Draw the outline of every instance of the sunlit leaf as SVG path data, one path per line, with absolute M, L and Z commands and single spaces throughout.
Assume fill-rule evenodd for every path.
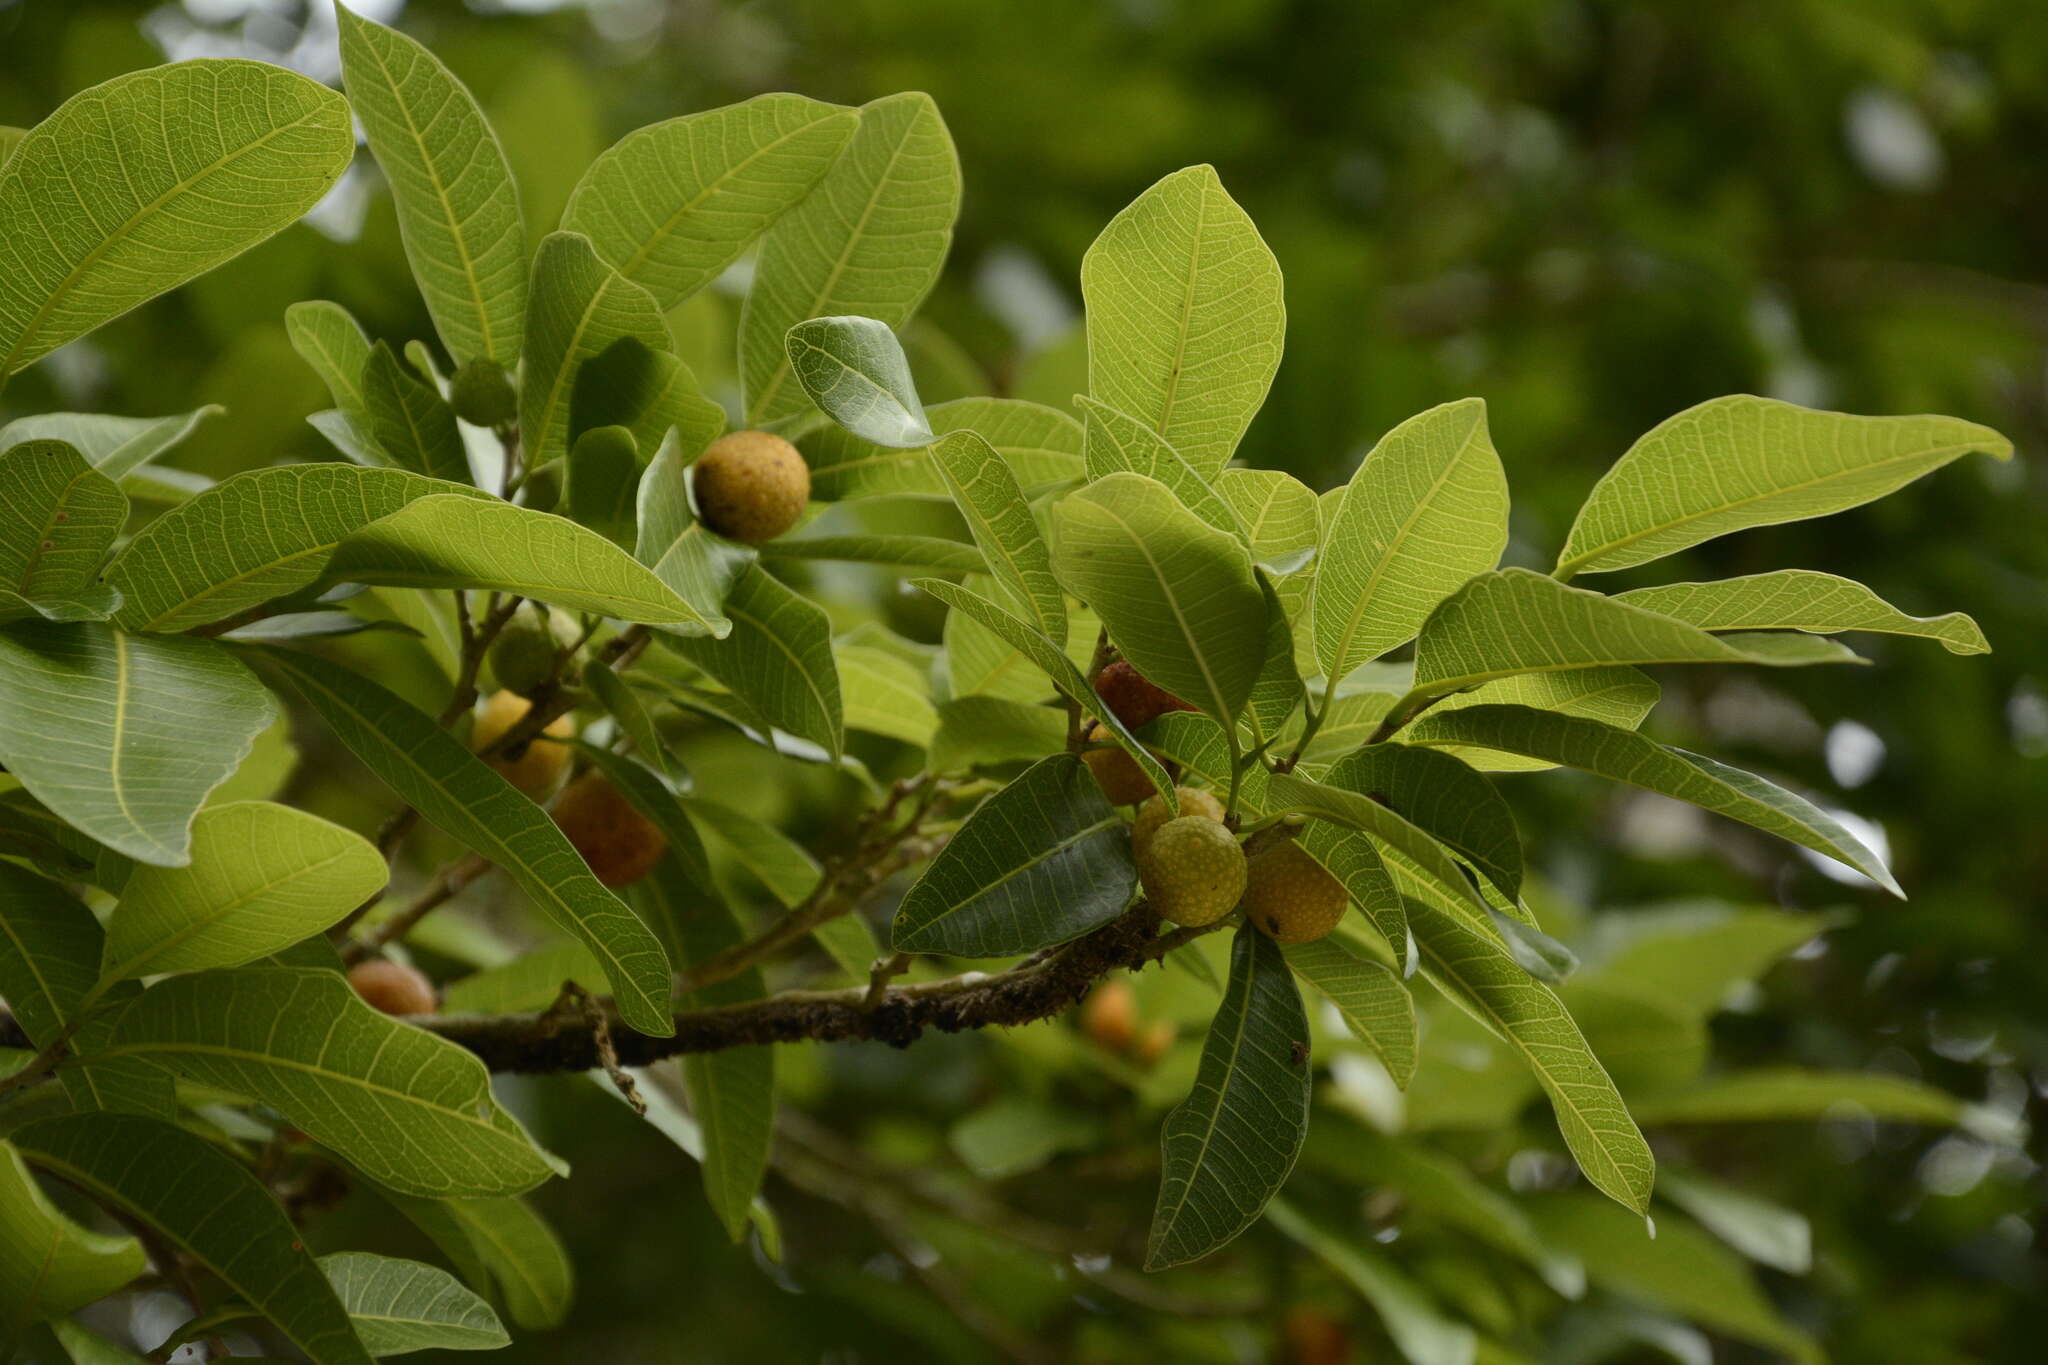
M 722 639 L 665 638 L 666 645 L 723 684 L 764 729 L 771 727 L 816 743 L 835 756 L 844 750 L 844 722 L 839 677 L 832 651 L 830 622 L 821 608 L 754 563 L 741 570 L 723 604 L 733 629 Z
M 793 374 L 810 400 L 837 424 L 861 439 L 890 448 L 911 449 L 928 446 L 934 438 L 900 344 L 889 326 L 873 318 L 850 316 L 812 318 L 790 327 L 784 342 Z
M 206 404 L 187 413 L 155 418 L 127 417 L 95 413 L 51 412 L 20 417 L 0 428 L 0 453 L 31 440 L 59 440 L 70 445 L 101 473 L 116 480 L 123 479 L 185 440 L 204 422 L 227 411 L 218 404 Z
M 1083 473 L 1083 431 L 1072 417 L 1056 409 L 1014 399 L 972 397 L 931 405 L 924 414 L 938 437 L 969 430 L 980 436 L 1004 459 L 1025 491 L 1080 478 Z M 826 502 L 877 496 L 950 497 L 949 488 L 929 457 L 929 448 L 894 449 L 859 439 L 833 424 L 805 436 L 800 443 L 810 468 L 813 498 Z
M 492 1350 L 511 1342 L 491 1307 L 442 1269 L 419 1262 L 349 1250 L 319 1257 L 320 1270 L 328 1277 L 366 1348 L 380 1358 L 422 1350 Z
M 1359 955 L 1334 936 L 1289 946 L 1284 951 L 1290 969 L 1317 988 L 1339 1011 L 1352 1033 L 1374 1051 L 1398 1086 L 1405 1088 L 1416 1067 L 1417 1029 L 1414 1002 L 1399 977 L 1384 965 Z
M 134 1237 L 110 1235 L 82 1227 L 58 1209 L 35 1181 L 21 1155 L 12 1145 L 0 1140 L 0 1338 L 13 1348 L 24 1325 L 40 1319 L 67 1313 L 117 1291 L 144 1272 L 147 1262 L 141 1246 Z
M 1981 631 L 1970 617 L 1957 611 L 1937 617 L 1914 617 L 1897 610 L 1860 583 L 1816 571 L 1788 570 L 1712 582 L 1682 583 L 1617 593 L 1616 600 L 1664 614 L 1709 631 L 1789 630 L 1817 633 L 1861 631 L 1924 637 L 1940 641 L 1952 654 L 1978 654 L 1990 651 Z
M 985 440 L 971 431 L 947 435 L 928 451 L 968 524 L 994 577 L 1028 621 L 1050 640 L 1065 640 L 1067 629 L 1065 598 L 1037 523 L 1013 471 Z
M 1086 475 L 1095 480 L 1120 471 L 1140 474 L 1164 484 L 1183 505 L 1210 526 L 1243 539 L 1247 534 L 1232 505 L 1210 486 L 1208 478 L 1187 462 L 1163 437 L 1135 417 L 1086 396 L 1077 396 L 1076 401 L 1084 416 Z
M 126 521 L 127 501 L 111 478 L 93 468 L 77 450 L 62 441 L 40 439 L 0 452 L 0 589 L 26 600 L 77 598 L 93 589 L 100 564 Z
M 398 1211 L 421 1228 L 456 1264 L 471 1287 L 485 1293 L 495 1287 L 514 1325 L 535 1331 L 558 1327 L 567 1315 L 573 1295 L 573 1270 L 564 1247 L 545 1221 L 520 1197 L 435 1200 L 414 1198 L 387 1191 L 379 1191 Z

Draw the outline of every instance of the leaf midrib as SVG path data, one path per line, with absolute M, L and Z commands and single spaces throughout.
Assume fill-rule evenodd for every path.
M 1249 954 L 1247 958 L 1242 998 L 1234 1002 L 1236 1013 L 1236 1028 L 1225 1064 L 1221 1083 L 1215 1086 L 1216 1099 L 1213 1108 L 1206 1110 L 1208 1119 L 1202 1131 L 1200 1146 L 1188 1169 L 1170 1214 L 1159 1220 L 1163 1230 L 1155 1242 L 1163 1245 L 1187 1204 L 1216 1132 L 1232 1085 L 1236 1078 L 1245 1041 L 1250 1029 L 1249 1007 L 1256 983 L 1256 954 Z M 1156 1244 L 1151 1250 L 1155 1257 L 1159 1249 Z
M 978 887 L 970 897 L 945 908 L 923 921 L 914 931 L 920 934 L 972 905 L 985 899 L 998 889 L 1086 841 L 1122 823 L 1121 816 L 1112 810 L 1109 815 L 1044 848 L 1041 852 Z

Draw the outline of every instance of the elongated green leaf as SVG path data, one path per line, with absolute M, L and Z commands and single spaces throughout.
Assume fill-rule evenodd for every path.
M 186 439 L 204 421 L 222 414 L 227 409 L 212 403 L 183 414 L 154 418 L 125 417 L 93 413 L 52 412 L 21 417 L 0 428 L 0 452 L 33 440 L 58 440 L 73 446 L 100 473 L 119 481 Z
M 1314 559 L 1321 534 L 1318 495 L 1293 476 L 1274 469 L 1233 468 L 1224 469 L 1212 482 L 1216 493 L 1227 503 L 1244 532 L 1256 562 L 1273 573 L 1286 598 L 1288 587 Z
M 1399 733 L 1403 742 L 1444 748 L 1472 767 L 1485 771 L 1543 770 L 1555 766 L 1543 760 L 1440 741 L 1437 720 L 1471 705 L 1517 704 L 1589 718 L 1631 730 L 1638 728 L 1659 700 L 1662 690 L 1650 676 L 1626 665 L 1517 675 L 1494 680 L 1445 698 Z M 1384 715 L 1394 698 L 1386 696 L 1383 704 L 1343 749 L 1357 744 Z M 1328 721 L 1318 736 L 1337 744 L 1344 736 Z
M 1238 928 L 1232 948 L 1230 976 L 1205 1042 L 1193 1091 L 1166 1119 L 1162 1136 L 1163 1178 L 1148 1243 L 1146 1269 L 1156 1270 L 1198 1259 L 1235 1238 L 1258 1217 L 1290 1174 L 1306 1133 L 1313 1071 L 1305 1052 L 1310 1036 L 1298 991 L 1278 944 L 1248 925 Z
M 1338 1009 L 1352 1033 L 1374 1051 L 1398 1085 L 1404 1089 L 1414 1072 L 1417 1053 L 1417 1028 L 1414 1002 L 1399 977 L 1384 965 L 1357 954 L 1334 935 L 1310 942 L 1288 946 L 1284 951 L 1290 969 L 1317 988 Z
M 1084 257 L 1082 266 L 1091 395 L 1151 428 L 1206 478 L 1224 467 L 1265 396 L 1281 357 L 1285 319 L 1279 265 L 1246 214 L 1225 191 L 1212 167 L 1202 164 L 1173 173 L 1150 187 L 1108 224 Z
M 596 880 L 568 841 L 540 809 L 427 716 L 384 689 L 339 666 L 306 654 L 269 649 L 264 655 L 358 758 L 408 804 L 418 808 L 430 822 L 506 871 L 544 913 L 586 945 L 602 965 L 624 1022 L 642 1032 L 666 1037 L 674 1031 L 668 1004 L 670 966 L 658 940 L 632 912 Z
M 564 981 L 573 981 L 595 992 L 602 987 L 603 971 L 585 946 L 572 939 L 558 939 L 533 948 L 509 962 L 479 971 L 448 984 L 441 992 L 444 1013 L 505 1014 L 545 1010 L 559 1000 Z
M 1752 1260 L 1792 1274 L 1805 1274 L 1812 1269 L 1812 1231 L 1807 1218 L 1783 1206 L 1692 1171 L 1667 1167 L 1660 1175 L 1659 1194 L 1677 1204 L 1714 1235 Z
M 167 972 L 249 964 L 324 930 L 384 886 L 388 874 L 382 857 L 367 840 L 311 814 L 268 802 L 246 801 L 209 807 L 194 820 L 191 864 L 175 868 L 139 867 L 128 881 L 108 926 L 102 980 L 109 982 Z
M 610 713 L 632 745 L 638 758 L 671 783 L 679 782 L 686 776 L 664 741 L 652 712 L 643 696 L 602 660 L 592 659 L 584 665 L 584 683 L 604 709 Z
M 780 830 L 730 806 L 701 798 L 684 798 L 684 807 L 693 820 L 786 909 L 803 901 L 817 885 L 820 867 L 802 847 Z
M 1087 478 L 1099 479 L 1120 471 L 1143 475 L 1164 484 L 1184 506 L 1209 525 L 1228 534 L 1245 538 L 1246 532 L 1232 505 L 1210 486 L 1208 478 L 1192 466 L 1157 433 L 1133 416 L 1085 396 L 1077 396 L 1076 402 L 1084 415 L 1086 439 L 1084 454 Z
M 1454 1003 L 1521 1054 L 1549 1098 L 1565 1143 L 1592 1184 L 1626 1207 L 1646 1214 L 1654 1177 L 1654 1158 L 1610 1077 L 1551 988 L 1530 978 L 1494 932 L 1422 898 L 1407 900 L 1408 917 L 1425 973 Z
M 1484 401 L 1470 398 L 1434 408 L 1402 423 L 1380 440 L 1347 485 L 1325 535 L 1314 587 L 1316 656 L 1327 678 L 1337 679 L 1416 635 L 1437 605 L 1469 578 L 1493 569 L 1507 540 L 1508 492 L 1504 470 L 1489 438 Z
M 379 1182 L 424 1197 L 469 1197 L 516 1193 L 567 1170 L 536 1148 L 519 1123 L 492 1101 L 488 1073 L 475 1057 L 452 1043 L 383 1014 L 364 1003 L 338 972 L 314 968 L 258 967 L 176 975 L 148 990 L 123 1013 L 106 1051 L 111 1057 L 137 1056 L 168 1068 L 188 1079 L 258 1099 Z
M 16 371 L 72 339 L 238 254 L 284 228 L 313 206 L 348 166 L 355 148 L 348 106 L 340 95 L 297 73 L 253 61 L 206 59 L 126 74 L 74 95 L 32 130 L 0 170 L 0 377 Z
M 686 449 L 678 437 L 665 440 L 641 477 L 636 508 L 637 530 L 633 556 L 711 622 L 713 637 L 722 639 L 732 626 L 722 609 L 735 581 L 758 557 L 754 548 L 716 535 L 698 521 L 690 505 L 686 469 L 697 453 Z
M 1267 1220 L 1288 1237 L 1315 1255 L 1370 1303 L 1405 1361 L 1412 1365 L 1474 1365 L 1477 1343 L 1472 1328 L 1444 1317 L 1423 1290 L 1379 1254 L 1353 1240 L 1341 1239 L 1319 1227 L 1285 1200 L 1275 1199 L 1266 1212 Z
M 105 577 L 124 594 L 118 622 L 133 630 L 178 631 L 219 620 L 311 584 L 326 568 L 335 548 L 354 532 L 420 498 L 440 494 L 483 500 L 479 491 L 395 469 L 364 469 L 329 463 L 253 470 L 234 476 L 149 523 L 110 564 Z
M 363 380 L 373 347 L 354 316 L 342 305 L 321 299 L 290 304 L 285 313 L 286 332 L 294 349 L 322 380 L 340 411 L 359 430 L 368 430 L 369 418 Z
M 589 166 L 568 202 L 562 226 L 587 235 L 600 255 L 623 276 L 647 289 L 664 309 L 671 308 L 716 278 L 750 243 L 803 198 L 834 163 L 860 121 L 856 112 L 791 94 L 778 93 L 640 128 L 614 145 Z
M 622 336 L 578 366 L 570 395 L 569 440 L 571 451 L 584 434 L 606 426 L 623 426 L 632 433 L 637 450 L 652 453 L 661 448 L 673 428 L 685 455 L 692 460 L 725 429 L 724 411 L 702 393 L 695 376 L 684 362 L 666 351 L 652 349 L 637 336 Z
M 1582 507 L 1558 559 L 1557 574 L 1609 571 L 1647 562 L 1709 539 L 1746 528 L 1819 517 L 1879 498 L 1973 450 L 2009 459 L 2012 443 L 1989 428 L 1945 416 L 1870 417 L 1818 411 L 1746 394 L 1704 401 L 1662 422 L 1637 441 L 1598 482 Z
M 601 535 L 566 518 L 498 500 L 436 495 L 420 498 L 350 534 L 336 549 L 324 572 L 325 579 L 407 587 L 474 587 L 506 592 L 621 619 L 659 625 L 684 633 L 709 634 L 713 623 L 651 571 Z
M 0 453 L 0 588 L 26 599 L 65 599 L 90 591 L 101 562 L 127 518 L 127 501 L 111 478 L 95 470 L 77 450 L 62 441 L 39 439 Z
M 807 319 L 831 315 L 854 315 L 875 319 L 893 330 L 907 322 L 936 280 L 948 250 L 960 195 L 960 171 L 950 136 L 930 96 L 911 92 L 885 97 L 860 108 L 858 126 L 831 167 L 808 194 L 766 232 L 740 322 L 740 357 L 746 425 L 758 427 L 804 412 L 808 403 L 792 372 L 784 338 L 789 329 Z
M 372 349 L 362 379 L 368 433 L 389 464 L 434 478 L 459 483 L 470 482 L 472 475 L 466 448 L 451 407 L 434 388 L 405 369 L 386 344 L 380 341 Z
M 145 1271 L 148 1260 L 134 1237 L 105 1235 L 82 1227 L 61 1212 L 35 1182 L 19 1152 L 10 1144 L 0 1140 L 0 1342 L 12 1350 L 28 1323 L 80 1308 L 120 1289 Z
M 837 424 L 862 439 L 886 447 L 913 449 L 929 445 L 934 438 L 900 344 L 890 326 L 872 318 L 852 316 L 810 318 L 789 328 L 784 342 L 792 373 L 810 400 Z
M 723 606 L 733 628 L 722 640 L 664 638 L 669 647 L 723 684 L 764 730 L 771 727 L 816 743 L 837 757 L 844 749 L 844 722 L 839 677 L 832 652 L 830 623 L 823 610 L 754 563 L 740 572 Z
M 847 728 L 888 736 L 921 747 L 928 746 L 939 721 L 931 702 L 929 682 L 924 671 L 883 649 L 874 646 L 839 645 L 834 653 L 841 683 Z
M 319 1258 L 319 1267 L 332 1284 L 366 1349 L 381 1358 L 423 1350 L 492 1350 L 511 1343 L 492 1308 L 444 1270 L 423 1263 L 361 1252 L 337 1252 Z
M 1321 778 L 1325 783 L 1368 796 L 1395 811 L 1445 845 L 1463 855 L 1511 900 L 1520 895 L 1522 859 L 1519 832 L 1511 809 L 1492 783 L 1453 756 L 1432 750 L 1382 744 L 1363 747 L 1337 763 Z
M 496 1288 L 514 1325 L 535 1331 L 558 1327 L 567 1315 L 573 1295 L 573 1268 L 562 1245 L 548 1225 L 520 1197 L 430 1200 L 379 1191 L 399 1212 L 419 1226 L 456 1264 L 472 1288 L 484 1293 Z
M 970 397 L 932 405 L 924 413 L 932 429 L 939 437 L 970 430 L 983 438 L 1010 467 L 1022 489 L 1030 490 L 1080 478 L 1083 473 L 1083 430 L 1072 417 L 1056 409 L 1014 399 Z M 876 496 L 950 496 L 950 490 L 925 448 L 901 450 L 866 442 L 836 426 L 826 426 L 804 437 L 800 443 L 810 467 L 813 498 L 826 502 Z
M 995 578 L 1027 620 L 1049 639 L 1064 640 L 1067 632 L 1066 600 L 1052 569 L 1051 558 L 1013 471 L 986 441 L 973 432 L 957 432 L 930 446 L 929 453 L 969 526 Z
M 261 1313 L 316 1365 L 368 1365 L 372 1358 L 359 1341 L 338 1298 L 281 1207 L 232 1155 L 170 1123 L 129 1115 L 91 1114 L 42 1119 L 13 1133 L 13 1142 L 30 1164 L 135 1217 L 194 1258 Z
M 524 229 L 517 190 L 502 147 L 470 92 L 432 53 L 412 39 L 336 6 L 346 91 L 393 194 L 408 260 L 443 343 L 458 363 L 484 356 L 509 366 L 519 357 L 526 292 Z
M 642 471 L 633 434 L 623 426 L 603 426 L 581 434 L 568 456 L 567 515 L 624 548 L 630 548 L 636 536 L 636 508 Z
M 1425 624 L 1416 647 L 1414 699 L 1442 696 L 1497 677 L 1614 664 L 1681 663 L 1747 663 L 1780 666 L 1859 661 L 1855 655 L 1832 641 L 1799 635 L 1711 635 L 1693 626 L 1586 590 L 1574 589 L 1527 569 L 1509 569 L 1477 576 L 1438 606 Z
M 190 823 L 207 794 L 239 766 L 259 733 L 271 723 L 275 709 L 260 685 L 224 647 L 201 639 L 131 636 L 99 624 L 21 621 L 0 632 L 0 759 L 33 795 L 76 828 L 121 853 L 146 863 L 178 867 L 189 861 Z
M 1244 543 L 1203 523 L 1177 501 L 1164 485 L 1139 475 L 1119 472 L 1098 480 L 1054 505 L 1055 567 L 1063 584 L 1097 611 L 1112 642 L 1142 675 L 1230 727 L 1261 669 L 1266 649 L 1267 608 Z
M 1608 982 L 1684 1009 L 1703 1018 L 1722 1008 L 1736 987 L 1758 980 L 1779 959 L 1846 921 L 1846 914 L 1789 913 L 1773 909 L 1747 909 L 1711 902 L 1635 911 L 1609 927 L 1589 978 Z
M 1983 1121 L 1970 1106 L 1944 1091 L 1902 1077 L 1868 1072 L 1833 1072 L 1786 1067 L 1754 1069 L 1701 1079 L 1691 1084 L 1644 1095 L 1631 1104 L 1643 1123 L 1653 1125 L 1816 1121 L 1837 1115 L 1865 1115 L 1885 1121 L 1947 1127 L 1983 1128 Z
M 1705 757 L 1662 746 L 1634 732 L 1586 719 L 1521 706 L 1466 707 L 1441 718 L 1439 734 L 1462 742 L 1526 754 L 1589 771 L 1712 810 L 1848 864 L 1897 895 L 1904 895 L 1881 859 L 1832 816 L 1798 796 L 1764 780 Z
M 1491 919 L 1491 907 L 1465 877 L 1446 850 L 1431 833 L 1370 796 L 1341 787 L 1317 783 L 1291 772 L 1273 774 L 1268 785 L 1268 799 L 1275 810 L 1299 809 L 1344 826 L 1367 833 L 1412 862 L 1432 881 L 1458 896 L 1485 922 Z
M 1130 902 L 1138 879 L 1126 827 L 1078 757 L 1065 753 L 1043 759 L 976 809 L 902 900 L 894 922 L 893 941 L 896 950 L 987 957 L 1021 954 L 1067 941 L 1116 918 Z
M 935 537 L 907 535 L 858 535 L 781 538 L 760 547 L 763 559 L 832 560 L 871 563 L 950 572 L 989 573 L 989 563 L 977 546 Z
M 1065 744 L 1066 716 L 1057 709 L 986 695 L 968 695 L 941 703 L 937 709 L 938 726 L 929 744 L 927 768 L 934 773 L 952 773 L 977 767 L 1034 761 L 1059 751 Z
M 1615 599 L 1713 631 L 1790 630 L 1817 633 L 1863 631 L 1924 637 L 1940 641 L 1952 654 L 1978 654 L 1990 651 L 1978 625 L 1964 613 L 1954 612 L 1937 617 L 1912 617 L 1896 609 L 1858 582 L 1815 571 L 1788 570 L 1713 582 L 1683 583 L 1619 593 Z
M 1403 900 L 1377 845 L 1366 834 L 1320 819 L 1309 824 L 1296 839 L 1300 847 L 1343 884 L 1352 901 L 1360 906 L 1388 945 L 1395 962 L 1408 972 L 1414 968 Z M 1268 790 L 1266 800 L 1274 799 Z
M 580 367 L 625 338 L 633 338 L 655 353 L 673 350 L 665 319 L 652 295 L 604 265 L 585 236 L 559 231 L 544 238 L 533 261 L 531 291 L 526 315 L 520 405 L 520 428 L 529 467 L 537 468 L 567 453 L 570 440 L 571 401 Z

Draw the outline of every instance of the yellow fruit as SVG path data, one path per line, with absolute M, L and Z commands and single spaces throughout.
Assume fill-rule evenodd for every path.
M 1343 885 L 1295 842 L 1290 840 L 1262 851 L 1250 860 L 1244 900 L 1248 920 L 1282 945 L 1304 943 L 1325 937 L 1337 926 L 1347 907 L 1348 895 Z
M 1158 829 L 1138 862 L 1142 884 L 1154 908 L 1165 918 L 1187 927 L 1211 925 L 1230 913 L 1245 890 L 1247 870 L 1245 857 L 1234 835 L 1222 825 L 1198 814 L 1169 820 Z
M 1142 1065 L 1149 1066 L 1156 1064 L 1175 1040 L 1178 1031 L 1170 1020 L 1155 1020 L 1138 1038 L 1133 1051 L 1134 1058 Z
M 1083 1029 L 1096 1044 L 1112 1052 L 1123 1052 L 1131 1046 L 1136 1031 L 1137 1009 L 1135 993 L 1129 983 L 1121 980 L 1109 980 L 1098 985 L 1089 995 L 1082 1008 Z
M 367 1004 L 388 1015 L 413 1015 L 434 1013 L 437 1007 L 437 997 L 431 981 L 415 968 L 388 959 L 374 958 L 357 964 L 348 971 L 349 984 Z
M 486 762 L 529 798 L 543 802 L 559 788 L 571 765 L 572 753 L 568 745 L 537 736 L 523 746 L 488 758 Z M 488 697 L 472 731 L 472 749 L 481 753 L 525 717 L 531 707 L 530 700 L 504 689 Z M 575 734 L 573 718 L 564 714 L 544 728 L 543 735 L 564 741 Z
M 789 530 L 801 516 L 809 499 L 810 478 L 807 465 L 793 444 L 772 433 L 749 430 L 729 434 L 713 442 L 693 466 L 693 486 L 698 509 L 706 526 L 722 536 L 752 544 L 767 542 Z
M 549 813 L 600 882 L 608 887 L 619 887 L 638 880 L 652 871 L 666 851 L 666 837 L 602 775 L 591 771 L 570 784 Z
M 1156 794 L 1156 788 L 1132 756 L 1121 748 L 1107 747 L 1086 750 L 1081 756 L 1112 805 L 1136 804 Z M 1092 722 L 1083 739 L 1089 742 L 1106 742 L 1109 738 L 1107 730 Z M 1161 757 L 1162 764 L 1171 776 L 1175 769 Z
M 1133 851 L 1141 857 L 1159 828 L 1174 816 L 1161 796 L 1155 793 L 1141 803 L 1132 830 Z M 1224 806 L 1212 794 L 1199 789 L 1177 786 L 1175 790 L 1179 805 L 1179 817 L 1198 816 L 1220 823 L 1225 819 Z

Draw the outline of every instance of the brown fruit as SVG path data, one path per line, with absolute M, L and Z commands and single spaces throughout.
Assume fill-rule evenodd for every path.
M 1281 944 L 1300 944 L 1325 937 L 1338 925 L 1348 904 L 1348 894 L 1342 883 L 1292 840 L 1265 849 L 1250 860 L 1244 902 L 1249 921 Z
M 1132 828 L 1133 852 L 1141 857 L 1159 828 L 1176 815 L 1167 808 L 1163 798 L 1155 792 L 1141 803 Z M 1207 791 L 1178 785 L 1175 790 L 1179 805 L 1179 816 L 1199 816 L 1221 823 L 1226 813 L 1222 803 Z
M 521 747 L 489 757 L 486 762 L 529 798 L 543 802 L 559 788 L 572 763 L 572 752 L 568 745 L 537 736 Z M 503 689 L 490 696 L 477 716 L 472 733 L 472 749 L 481 753 L 527 715 L 533 703 L 515 693 Z M 546 726 L 542 734 L 561 741 L 574 737 L 575 730 L 573 718 L 565 714 Z
M 1141 1065 L 1150 1066 L 1156 1064 L 1175 1040 L 1178 1031 L 1170 1020 L 1156 1020 L 1138 1037 L 1133 1052 L 1135 1058 Z
M 1085 750 L 1081 756 L 1112 805 L 1136 804 L 1156 794 L 1156 789 L 1132 756 L 1120 748 L 1104 747 Z M 1108 732 L 1098 723 L 1092 723 L 1083 738 L 1090 743 L 1109 741 Z M 1176 767 L 1154 751 L 1171 777 Z
M 1143 887 L 1154 908 L 1166 919 L 1193 928 L 1221 921 L 1237 904 L 1246 887 L 1246 859 L 1234 835 L 1224 826 L 1197 814 L 1166 821 L 1152 838 L 1146 852 L 1137 859 Z
M 437 1007 L 437 996 L 433 986 L 426 976 L 413 967 L 383 958 L 372 958 L 356 964 L 348 972 L 348 983 L 366 1003 L 387 1015 L 402 1016 L 434 1013 Z
M 666 852 L 666 837 L 602 775 L 591 771 L 570 784 L 550 810 L 551 816 L 602 884 L 614 888 L 634 882 L 650 872 Z
M 800 453 L 787 440 L 768 432 L 750 430 L 731 433 L 713 442 L 693 466 L 693 485 L 698 509 L 706 526 L 722 536 L 752 544 L 767 542 L 787 532 L 802 515 L 810 495 L 810 472 Z
M 1194 711 L 1195 707 L 1154 684 L 1139 673 L 1127 661 L 1117 660 L 1104 667 L 1094 681 L 1095 690 L 1106 706 L 1126 728 L 1135 729 L 1170 711 Z
M 1130 1049 L 1136 1033 L 1137 1007 L 1135 993 L 1129 983 L 1121 980 L 1109 980 L 1098 985 L 1087 998 L 1082 1008 L 1082 1026 L 1091 1040 L 1106 1050 L 1121 1053 Z

